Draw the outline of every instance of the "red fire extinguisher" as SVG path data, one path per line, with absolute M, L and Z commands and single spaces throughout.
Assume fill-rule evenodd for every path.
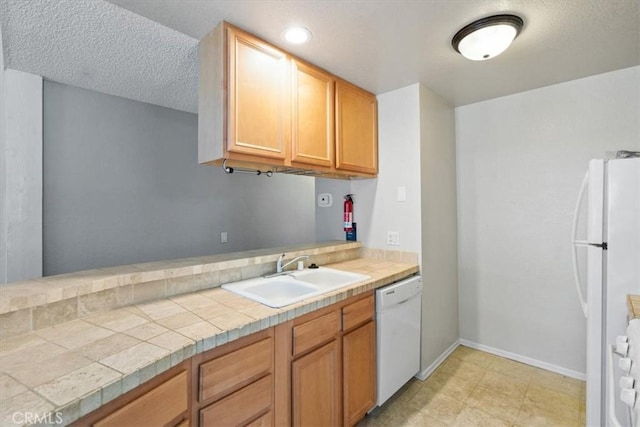
M 352 194 L 348 194 L 343 198 L 345 199 L 344 204 L 344 231 L 348 232 L 353 230 L 353 201 Z

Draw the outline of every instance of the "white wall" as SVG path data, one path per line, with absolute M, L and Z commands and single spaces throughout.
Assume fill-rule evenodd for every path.
M 424 286 L 422 315 L 422 374 L 426 375 L 438 364 L 440 356 L 458 339 L 457 284 L 455 140 L 454 108 L 419 83 L 378 95 L 379 173 L 377 179 L 351 181 L 350 190 L 340 181 L 316 180 L 316 193 L 331 192 L 339 205 L 338 209 L 316 208 L 316 222 L 319 241 L 337 237 L 327 224 L 340 225 L 342 208 L 341 196 L 350 191 L 355 195 L 355 219 L 358 225 L 358 238 L 366 247 L 380 249 L 410 251 L 418 254 Z M 388 231 L 400 232 L 400 246 L 389 246 L 386 241 Z M 397 201 L 398 187 L 406 187 L 406 202 Z M 340 228 L 338 237 L 345 238 Z
M 5 283 L 42 276 L 42 79 L 38 76 L 14 70 L 5 70 L 2 62 L 0 80 L 0 154 L 0 196 L 1 200 L 0 229 L 0 283 Z
M 410 251 L 420 253 L 421 248 L 420 229 L 420 162 L 419 153 L 420 145 L 419 84 L 395 90 L 378 96 L 378 145 L 379 171 L 377 179 L 358 179 L 350 181 L 323 179 L 316 179 L 316 195 L 325 192 L 331 193 L 334 198 L 334 208 L 316 208 L 316 223 L 317 237 L 319 241 L 346 238 L 341 227 L 342 222 L 343 196 L 348 193 L 354 193 L 354 220 L 357 224 L 357 239 L 370 248 Z M 400 233 L 400 246 L 389 246 L 386 241 L 387 231 L 395 231 Z M 397 201 L 397 189 L 401 186 L 406 187 L 406 202 Z
M 0 27 L 0 155 L 0 183 L 0 284 L 7 282 L 7 269 L 6 226 L 6 156 L 2 153 L 6 153 L 5 132 L 4 81 L 4 57 L 2 36 L 2 32 Z
M 372 248 L 410 251 L 421 254 L 420 207 L 420 119 L 419 84 L 414 85 L 378 95 L 378 105 L 379 171 L 377 179 L 353 180 L 350 186 L 355 198 L 355 220 L 358 225 L 358 238 L 367 247 Z M 400 246 L 387 245 L 387 231 L 400 232 Z M 406 187 L 406 202 L 397 201 L 397 187 Z
M 423 294 L 422 367 L 427 371 L 440 361 L 439 357 L 458 340 L 458 275 L 457 250 L 456 181 L 455 113 L 453 107 L 442 98 L 421 85 L 420 90 L 420 131 L 421 193 L 422 255 L 421 260 L 424 289 Z
M 640 67 L 634 67 L 457 108 L 456 121 L 458 188 L 460 338 L 549 364 L 576 376 L 585 371 L 585 321 L 576 296 L 570 264 L 570 228 L 575 201 L 588 159 L 604 157 L 606 151 L 622 149 L 640 150 Z

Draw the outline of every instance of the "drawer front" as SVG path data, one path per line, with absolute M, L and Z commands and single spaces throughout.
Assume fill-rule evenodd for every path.
M 332 339 L 341 329 L 340 320 L 340 315 L 338 310 L 329 313 L 316 319 L 311 320 L 293 328 L 293 354 L 294 356 Z
M 375 312 L 374 296 L 372 295 L 346 306 L 342 310 L 342 316 L 343 330 L 347 330 L 364 323 L 374 318 Z
M 265 339 L 207 362 L 201 364 L 199 368 L 199 401 L 204 401 L 211 398 L 218 399 L 271 372 L 273 364 L 273 339 L 269 337 Z
M 155 388 L 103 419 L 95 423 L 94 426 L 99 427 L 115 427 L 151 425 L 155 425 L 159 426 L 166 425 L 188 409 L 188 389 L 187 372 L 183 371 L 169 380 Z
M 200 411 L 200 427 L 215 426 L 235 426 L 244 425 L 250 420 L 260 413 L 269 411 L 272 403 L 273 381 L 271 374 L 210 405 Z
M 271 411 L 268 412 L 252 422 L 246 425 L 245 427 L 270 427 L 274 424 L 272 423 L 273 415 Z

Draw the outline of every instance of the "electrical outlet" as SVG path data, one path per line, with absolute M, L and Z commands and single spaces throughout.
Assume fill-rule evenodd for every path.
M 387 245 L 399 246 L 400 244 L 399 232 L 387 232 Z
M 228 233 L 226 232 L 221 232 L 220 237 L 220 242 L 223 243 L 228 243 Z

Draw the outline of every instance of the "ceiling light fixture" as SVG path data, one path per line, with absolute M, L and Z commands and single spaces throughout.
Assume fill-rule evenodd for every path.
M 518 35 L 524 25 L 524 21 L 519 16 L 508 14 L 501 14 L 479 19 L 464 27 L 456 33 L 452 40 L 452 45 L 454 49 L 465 57 L 471 60 L 480 61 L 492 58 L 504 52 Z
M 294 44 L 303 44 L 309 42 L 312 38 L 312 34 L 307 28 L 299 26 L 293 26 L 288 28 L 283 32 L 282 37 L 288 42 Z

